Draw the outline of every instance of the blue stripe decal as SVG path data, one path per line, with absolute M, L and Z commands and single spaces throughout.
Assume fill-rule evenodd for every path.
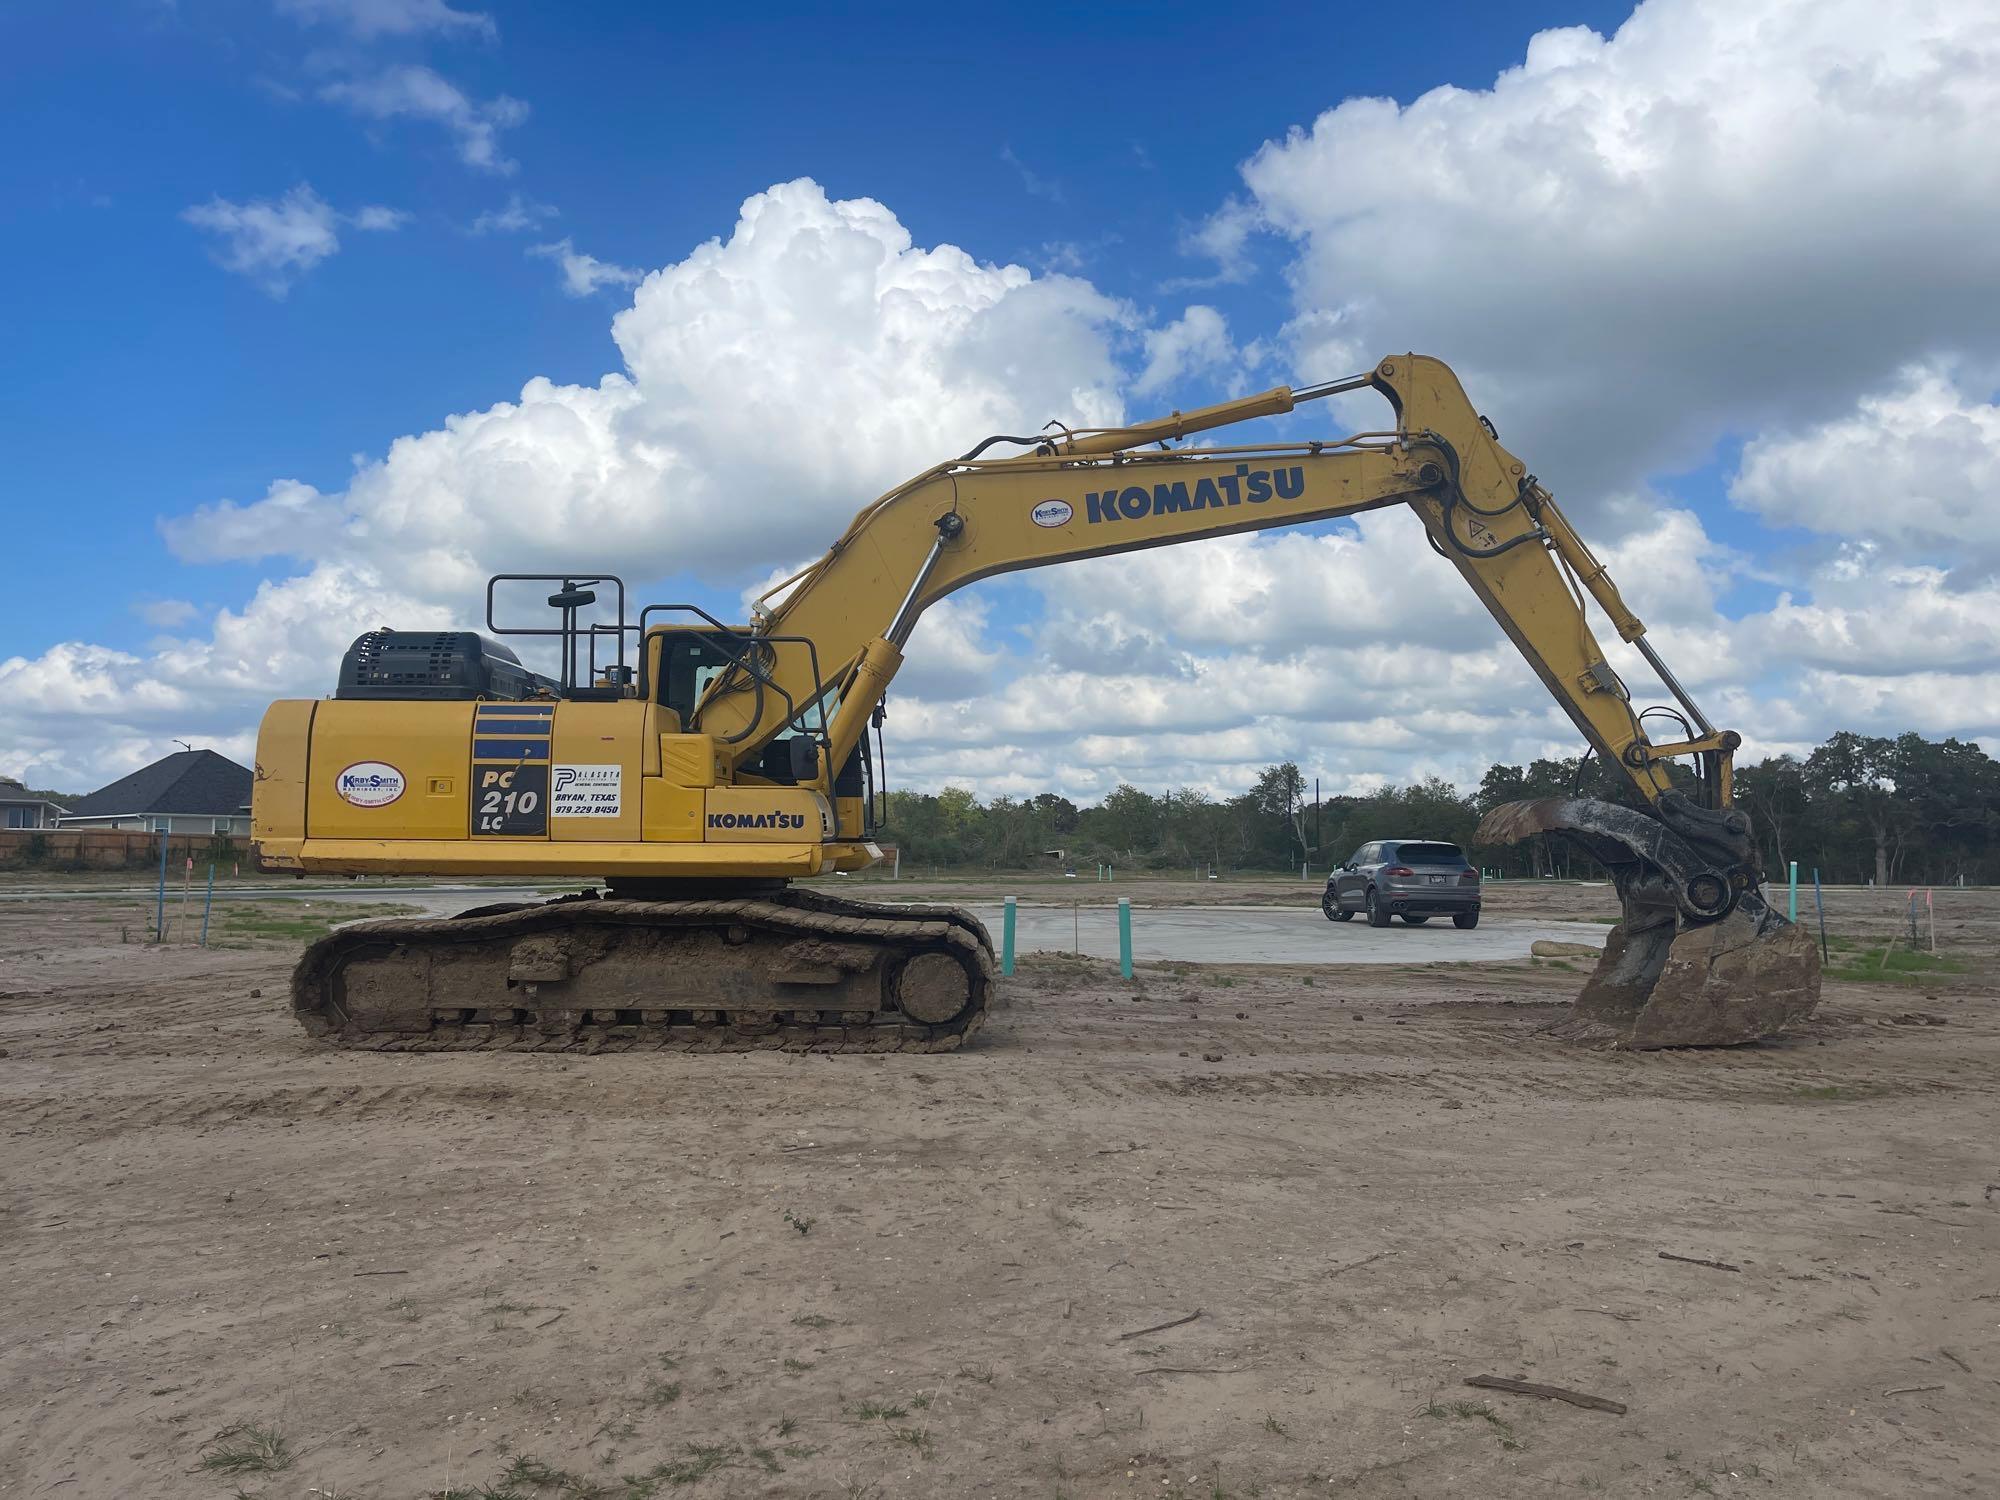
M 546 761 L 549 757 L 549 742 L 545 739 L 474 739 L 473 758 L 479 761 Z
M 546 720 L 505 719 L 482 717 L 476 721 L 475 732 L 481 734 L 499 734 L 547 737 L 551 732 L 551 723 Z
M 484 704 L 476 705 L 476 712 L 511 716 L 518 715 L 552 715 L 555 709 L 555 704 L 511 703 L 502 704 Z

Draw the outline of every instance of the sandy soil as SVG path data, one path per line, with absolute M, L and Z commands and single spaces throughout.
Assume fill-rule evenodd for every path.
M 1939 896 L 1940 944 L 1972 968 L 1915 985 L 1836 982 L 1806 1035 L 1733 1053 L 1622 1055 L 1579 1051 L 1541 1035 L 1583 976 L 1534 963 L 1373 970 L 1151 969 L 1129 984 L 1098 963 L 1031 959 L 975 1047 L 947 1057 L 376 1055 L 322 1051 L 294 1029 L 281 996 L 296 937 L 214 952 L 121 944 L 115 902 L 0 908 L 0 1245 L 0 1494 L 11 1496 L 704 1496 L 1549 1495 L 1968 1496 L 2000 1493 L 2000 1014 L 1993 986 L 2000 897 Z M 1485 1373 L 1553 1384 L 1627 1403 L 1624 1416 L 1463 1386 Z M 1525 887 L 1490 899 L 1555 915 L 1608 914 L 1608 892 Z M 1837 931 L 1893 930 L 1896 895 L 1837 898 Z

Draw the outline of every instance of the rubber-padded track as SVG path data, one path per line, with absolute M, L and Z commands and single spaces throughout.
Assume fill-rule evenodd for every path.
M 990 938 L 980 921 L 959 908 L 931 905 L 885 906 L 789 887 L 752 898 L 709 900 L 570 899 L 481 910 L 447 920 L 394 918 L 353 923 L 310 945 L 293 971 L 292 1009 L 309 1034 L 338 1046 L 385 1051 L 507 1050 L 568 1052 L 655 1051 L 945 1052 L 958 1047 L 981 1026 L 996 967 Z M 592 1020 L 551 1036 L 544 1026 L 450 1019 L 428 1012 L 422 1029 L 368 1030 L 342 1009 L 341 970 L 360 955 L 410 957 L 414 985 L 430 952 L 532 936 L 577 933 L 605 927 L 719 931 L 745 928 L 770 941 L 820 940 L 876 946 L 886 965 L 926 952 L 952 954 L 967 968 L 971 998 L 957 1017 L 942 1024 L 923 1024 L 892 1009 L 846 1013 L 833 1025 L 824 1011 L 797 1011 L 798 991 L 773 994 L 764 1010 L 670 1012 L 703 1020 L 601 1024 Z M 520 1003 L 518 996 L 495 994 L 489 1009 L 503 1011 Z

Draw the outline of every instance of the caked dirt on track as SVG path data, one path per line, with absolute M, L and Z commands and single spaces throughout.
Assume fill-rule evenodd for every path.
M 0 1494 L 19 1496 L 616 1496 L 1631 1495 L 1890 1496 L 2000 1491 L 2000 1025 L 1991 984 L 2000 899 L 1940 894 L 1939 939 L 1968 969 L 1911 985 L 1835 983 L 1808 1033 L 1731 1053 L 1622 1055 L 1579 1051 L 1545 1037 L 1582 973 L 1535 965 L 1116 971 L 1055 956 L 1028 959 L 977 1044 L 951 1057 L 387 1055 L 325 1051 L 297 1032 L 282 997 L 296 938 L 222 952 L 120 945 L 118 916 L 84 901 L 0 910 L 0 1244 Z M 1464 1387 L 1477 1374 L 1526 1378 L 1625 1402 L 1625 1416 Z M 1838 908 L 1838 931 L 1891 930 L 1894 898 L 1857 895 Z M 1609 900 L 1564 892 L 1559 916 Z

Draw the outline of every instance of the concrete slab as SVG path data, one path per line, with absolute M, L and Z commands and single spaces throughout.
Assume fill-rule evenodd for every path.
M 1418 928 L 1396 921 L 1387 929 L 1371 928 L 1362 918 L 1335 924 L 1314 908 L 1265 907 L 1135 908 L 1132 916 L 1135 959 L 1250 964 L 1372 964 L 1480 961 L 1528 957 L 1531 943 L 1542 938 L 1602 947 L 1609 929 L 1604 924 L 1485 916 L 1477 929 L 1459 930 L 1444 916 Z M 1072 951 L 1114 960 L 1119 956 L 1116 908 L 1031 906 L 1024 903 L 1017 907 L 1017 952 Z M 997 948 L 1002 938 L 1003 907 L 982 902 L 969 908 L 987 925 Z

